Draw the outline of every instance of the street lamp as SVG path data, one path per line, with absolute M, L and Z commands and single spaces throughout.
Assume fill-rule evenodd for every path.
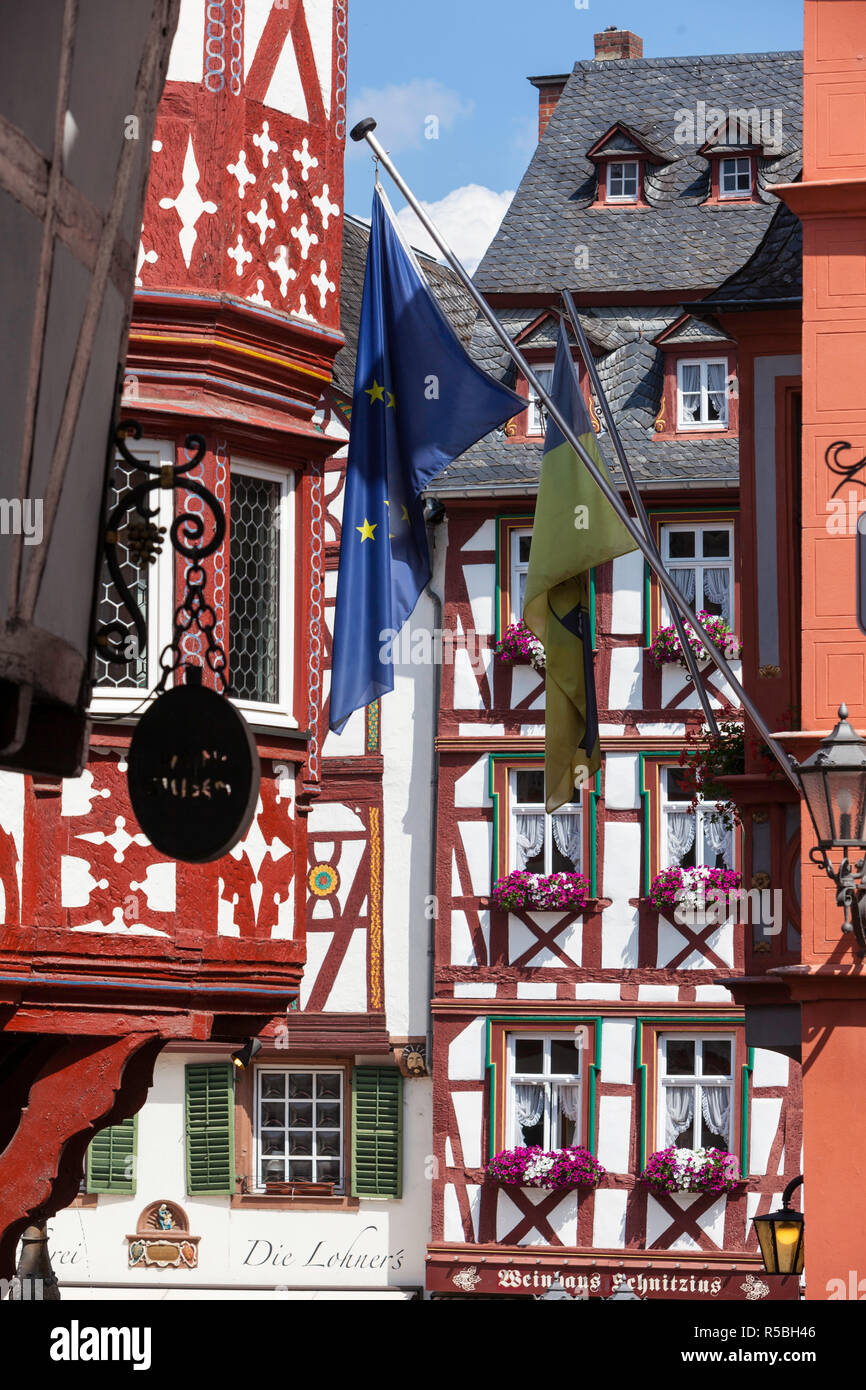
M 802 1175 L 791 1181 L 783 1192 L 782 1209 L 764 1216 L 754 1216 L 753 1222 L 758 1239 L 766 1272 L 770 1274 L 795 1275 L 802 1273 L 804 1259 L 804 1248 L 803 1244 L 804 1222 L 803 1214 L 788 1207 L 793 1191 L 804 1182 Z
M 866 870 L 866 742 L 859 737 L 847 719 L 848 709 L 843 702 L 839 709 L 839 721 L 812 756 L 795 766 L 813 823 L 818 843 L 810 852 L 810 859 L 824 869 L 837 887 L 836 901 L 844 910 L 843 933 L 854 933 L 859 955 L 866 954 L 866 886 L 863 881 Z M 838 870 L 833 867 L 828 853 L 836 848 L 843 856 Z M 859 851 L 852 863 L 849 851 Z

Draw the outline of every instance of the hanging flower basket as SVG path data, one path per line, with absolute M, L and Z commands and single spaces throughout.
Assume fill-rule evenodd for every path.
M 530 908 L 536 910 L 557 910 L 569 908 L 583 910 L 587 905 L 590 895 L 590 885 L 585 876 L 578 873 L 557 873 L 550 875 L 541 875 L 522 870 L 516 870 L 497 880 L 493 887 L 490 898 L 491 906 L 503 910 Z
M 688 1149 L 672 1146 L 651 1155 L 639 1179 L 653 1191 L 660 1193 L 710 1193 L 719 1194 L 735 1190 L 744 1180 L 737 1158 L 729 1152 L 715 1148 Z
M 725 619 L 701 609 L 696 616 L 715 645 L 728 660 L 738 659 L 742 653 L 742 644 Z M 650 646 L 650 655 L 658 666 L 671 664 L 686 665 L 684 654 L 675 626 L 671 625 L 659 629 Z M 689 645 L 699 663 L 710 660 L 708 651 L 692 627 L 684 621 L 684 628 Z
M 735 870 L 701 867 L 692 869 L 677 866 L 660 871 L 652 880 L 648 896 L 649 904 L 658 911 L 675 911 L 706 914 L 708 920 L 726 920 L 728 899 L 738 896 L 742 881 L 741 874 Z
M 508 627 L 494 649 L 495 656 L 506 664 L 529 664 L 539 671 L 545 670 L 545 654 L 543 645 L 521 620 Z
M 597 1188 L 606 1176 L 606 1170 L 586 1149 L 579 1147 L 568 1147 L 561 1150 L 545 1151 L 538 1146 L 518 1147 L 498 1153 L 487 1165 L 485 1172 L 491 1180 L 508 1185 L 561 1189 L 578 1187 Z

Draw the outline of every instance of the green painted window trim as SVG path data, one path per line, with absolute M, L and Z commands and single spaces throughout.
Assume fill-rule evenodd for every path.
M 397 1199 L 402 1198 L 403 1152 L 403 1077 L 395 1067 L 358 1066 L 352 1070 L 352 1195 L 361 1198 Z M 368 1111 L 362 1115 L 359 1109 L 360 1091 L 364 1080 L 372 1082 L 375 1115 L 371 1122 Z M 396 1106 L 396 1123 L 380 1118 L 380 1107 Z M 371 1097 L 368 1090 L 366 1100 Z
M 635 1053 L 635 1069 L 639 1077 L 639 1095 L 640 1113 L 638 1119 L 639 1153 L 639 1173 L 645 1168 L 647 1159 L 646 1132 L 647 1124 L 647 1063 L 642 1060 L 644 1029 L 646 1025 L 683 1024 L 690 1025 L 697 1031 L 702 1031 L 708 1026 L 741 1027 L 745 1024 L 742 1016 L 696 1016 L 685 1013 L 666 1016 L 639 1016 L 636 1020 Z M 742 1117 L 740 1155 L 741 1172 L 747 1176 L 748 1132 L 748 1099 L 746 1080 L 746 1072 L 751 1076 L 754 1049 L 749 1049 L 749 1061 L 742 1067 L 743 1078 Z
M 486 1046 L 485 1065 L 488 1079 L 489 1117 L 488 1144 L 488 1159 L 495 1157 L 496 1100 L 498 1093 L 497 1063 L 493 1059 L 491 1053 L 492 1028 L 494 1024 L 530 1023 L 532 1030 L 554 1024 L 593 1024 L 595 1029 L 595 1043 L 593 1060 L 588 1064 L 588 1119 L 586 1149 L 595 1156 L 597 1137 L 596 1114 L 596 1094 L 601 1065 L 601 1054 L 603 1017 L 598 1015 L 576 1013 L 565 1017 L 540 1017 L 529 1020 L 524 1016 L 488 1016 L 486 1027 Z
M 646 760 L 666 759 L 668 763 L 675 763 L 678 750 L 668 749 L 665 750 L 646 750 L 639 753 L 639 794 L 642 806 L 643 842 L 641 859 L 642 865 L 642 874 L 641 897 L 648 897 L 650 885 L 650 857 L 651 835 L 649 790 L 646 784 Z M 734 847 L 740 851 L 741 859 L 745 847 L 744 842 L 745 830 L 742 825 L 734 834 Z
M 96 1134 L 88 1147 L 86 1169 L 86 1190 L 88 1194 L 122 1193 L 135 1195 L 137 1182 L 138 1115 L 103 1129 Z M 107 1176 L 101 1179 L 94 1174 L 95 1158 L 94 1149 L 101 1159 L 99 1150 L 107 1151 L 108 1167 Z M 124 1173 L 118 1173 L 115 1166 L 125 1168 L 129 1157 L 133 1159 L 131 1175 L 127 1177 Z
M 500 834 L 502 823 L 500 803 L 501 795 L 495 788 L 495 768 L 497 761 L 510 765 L 523 761 L 538 761 L 540 755 L 536 753 L 504 753 L 491 752 L 488 756 L 488 791 L 493 807 L 493 821 L 491 883 L 495 881 L 495 868 L 499 861 Z M 601 795 L 600 771 L 595 774 L 587 802 L 589 845 L 589 869 L 590 897 L 597 898 L 597 837 L 598 805 Z
M 231 1063 L 188 1063 L 185 1067 L 184 1104 L 187 1194 L 192 1195 L 233 1195 L 236 1189 L 234 1114 L 234 1069 Z M 206 1095 L 204 1116 L 193 1119 L 191 1115 L 191 1081 L 195 1073 L 207 1073 L 205 1079 Z M 221 1087 L 226 1119 L 217 1121 L 209 1113 L 220 1094 Z M 223 1169 L 226 1177 L 221 1181 L 211 1179 L 211 1168 Z M 203 1174 L 194 1171 L 203 1162 L 206 1170 Z

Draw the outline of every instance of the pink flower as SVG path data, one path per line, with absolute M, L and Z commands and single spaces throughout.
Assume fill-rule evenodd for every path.
M 580 1186 L 597 1187 L 606 1176 L 606 1170 L 588 1150 L 577 1146 L 546 1152 L 539 1145 L 502 1151 L 488 1162 L 485 1171 L 489 1178 L 505 1184 L 551 1188 L 567 1188 Z
M 521 620 L 508 627 L 494 649 L 496 657 L 506 663 L 529 663 L 538 670 L 545 669 L 545 655 L 543 645 Z
M 589 900 L 589 883 L 583 874 L 562 872 L 549 875 L 537 875 L 524 870 L 515 870 L 496 881 L 491 893 L 491 906 L 507 911 L 522 908 L 532 908 L 536 910 L 585 909 Z
M 742 652 L 742 645 L 725 619 L 701 609 L 695 614 L 714 644 L 728 660 L 738 659 Z M 657 632 L 650 646 L 650 655 L 657 665 L 672 664 L 685 664 L 682 648 L 675 626 L 671 625 L 662 628 Z M 696 632 L 688 623 L 683 623 L 689 645 L 698 661 L 709 660 L 709 654 Z

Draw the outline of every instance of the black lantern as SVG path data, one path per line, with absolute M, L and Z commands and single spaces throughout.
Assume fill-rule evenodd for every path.
M 797 1275 L 802 1272 L 804 1260 L 804 1219 L 802 1213 L 790 1208 L 789 1204 L 793 1191 L 803 1183 L 803 1176 L 797 1176 L 784 1190 L 781 1209 L 764 1216 L 754 1216 L 753 1222 L 758 1239 L 766 1272 L 770 1274 L 787 1275 Z
M 810 851 L 810 858 L 822 867 L 837 886 L 837 902 L 844 910 L 843 932 L 855 934 L 860 955 L 866 953 L 866 923 L 863 911 L 863 877 L 866 866 L 866 741 L 860 738 L 847 719 L 847 708 L 843 702 L 839 709 L 839 721 L 814 754 L 796 768 L 817 837 L 817 846 Z M 839 849 L 843 856 L 839 869 L 835 870 L 829 858 L 829 851 Z M 856 862 L 852 864 L 848 853 L 852 850 L 860 851 Z

